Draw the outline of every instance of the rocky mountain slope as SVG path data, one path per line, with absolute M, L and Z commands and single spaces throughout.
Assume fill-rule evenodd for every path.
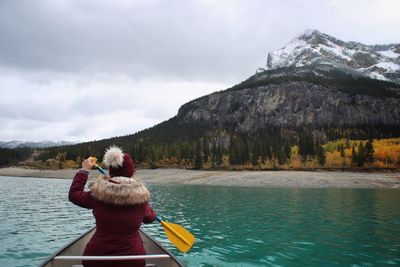
M 391 125 L 400 125 L 400 99 L 392 97 L 387 98 L 375 97 L 368 95 L 353 95 L 333 90 L 323 86 L 304 81 L 292 81 L 281 84 L 271 84 L 257 87 L 226 91 L 201 98 L 181 108 L 177 116 L 182 122 L 206 121 L 213 129 L 231 127 L 241 132 L 254 132 L 270 126 L 297 127 L 301 126 L 322 127 L 330 127 L 386 124 Z

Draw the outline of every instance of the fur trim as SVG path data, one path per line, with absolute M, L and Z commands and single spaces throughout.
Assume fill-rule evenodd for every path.
M 111 204 L 120 205 L 132 205 L 145 203 L 150 201 L 150 193 L 143 183 L 139 179 L 133 178 L 119 177 L 115 177 L 111 178 L 107 176 L 101 175 L 90 186 L 91 191 L 91 195 L 96 199 L 103 202 Z
M 123 166 L 124 156 L 122 149 L 116 146 L 112 146 L 106 150 L 103 161 L 107 168 L 111 166 L 111 167 L 116 168 Z

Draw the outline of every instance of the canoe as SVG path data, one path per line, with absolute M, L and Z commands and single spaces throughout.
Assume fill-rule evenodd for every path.
M 81 259 L 100 260 L 108 260 L 113 261 L 117 260 L 138 259 L 146 259 L 146 266 L 159 267 L 182 267 L 184 266 L 175 256 L 159 243 L 146 233 L 140 229 L 140 233 L 143 240 L 147 255 L 129 256 L 82 256 L 85 246 L 95 232 L 95 227 L 94 227 L 72 242 L 61 249 L 42 263 L 39 267 L 76 267 L 81 266 Z

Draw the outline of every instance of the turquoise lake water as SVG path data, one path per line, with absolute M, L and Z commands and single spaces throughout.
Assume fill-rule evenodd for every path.
M 184 255 L 178 252 L 168 241 L 161 226 L 157 223 L 143 227 L 189 266 L 396 266 L 400 266 L 400 190 L 378 189 L 313 189 L 225 187 L 170 185 L 148 185 L 153 195 L 153 205 L 155 209 L 164 220 L 181 224 L 196 236 L 196 244 L 188 254 Z M 0 177 L 0 266 L 36 266 L 59 248 L 79 236 L 95 224 L 90 211 L 77 207 L 67 201 L 67 194 L 71 180 L 28 178 Z

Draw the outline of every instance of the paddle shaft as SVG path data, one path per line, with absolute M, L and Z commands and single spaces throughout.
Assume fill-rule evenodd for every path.
M 107 175 L 106 171 L 102 168 L 96 163 L 95 166 L 101 174 L 106 175 Z

